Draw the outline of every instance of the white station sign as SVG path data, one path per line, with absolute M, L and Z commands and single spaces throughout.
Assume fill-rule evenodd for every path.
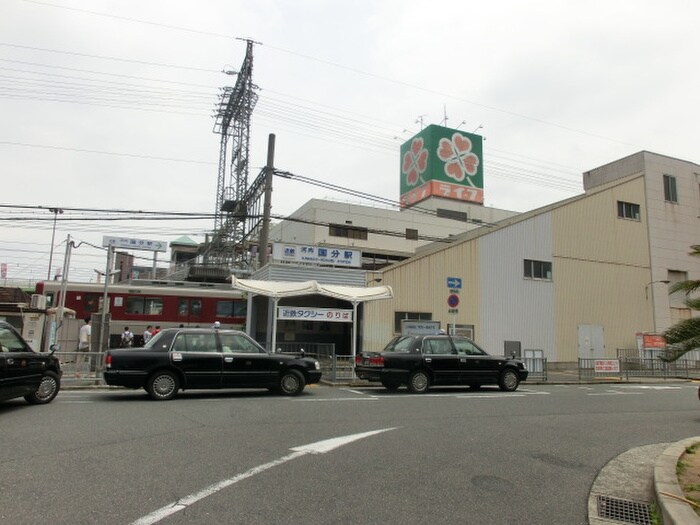
M 166 252 L 168 242 L 160 241 L 139 239 L 104 236 L 102 246 L 105 247 L 113 247 L 117 249 L 140 250 L 159 252 Z

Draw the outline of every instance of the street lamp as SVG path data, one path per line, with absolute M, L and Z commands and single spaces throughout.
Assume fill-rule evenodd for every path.
M 51 272 L 53 255 L 55 236 L 57 217 L 58 214 L 63 214 L 64 210 L 60 208 L 49 208 L 49 211 L 54 214 L 54 218 L 53 223 L 51 244 L 49 264 L 48 267 L 47 280 L 51 280 Z
M 666 285 L 670 284 L 670 280 L 657 280 L 649 282 L 645 286 L 645 296 L 648 301 L 648 290 L 650 286 L 656 283 L 661 283 Z

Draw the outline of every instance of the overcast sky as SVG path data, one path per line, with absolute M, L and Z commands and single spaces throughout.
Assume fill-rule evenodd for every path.
M 245 55 L 245 38 L 255 39 L 253 77 L 260 89 L 251 129 L 251 181 L 265 164 L 268 133 L 276 134 L 275 166 L 282 170 L 399 201 L 399 145 L 428 124 L 441 124 L 484 135 L 485 205 L 523 212 L 582 193 L 581 173 L 644 149 L 699 163 L 697 124 L 700 120 L 700 40 L 697 36 L 700 6 L 697 1 L 467 1 L 357 0 L 350 2 L 311 0 L 162 0 L 0 0 L 0 153 L 3 187 L 0 198 L 0 262 L 7 265 L 7 279 L 39 280 L 47 278 L 54 215 L 48 207 L 213 214 L 216 200 L 219 136 L 212 132 L 218 89 L 236 81 L 222 70 L 238 70 Z M 92 281 L 105 266 L 106 254 L 99 249 L 104 235 L 167 241 L 185 235 L 202 242 L 214 219 L 115 221 L 109 213 L 67 211 L 57 217 L 53 268 L 61 267 L 68 233 L 80 245 L 72 254 L 71 280 Z M 317 187 L 275 178 L 272 214 L 287 215 L 312 197 L 361 202 Z

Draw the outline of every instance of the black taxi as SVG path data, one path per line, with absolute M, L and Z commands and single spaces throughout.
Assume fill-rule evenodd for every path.
M 404 384 L 412 393 L 424 393 L 433 385 L 462 385 L 476 387 L 483 385 L 498 385 L 502 391 L 516 391 L 521 381 L 527 380 L 528 372 L 523 361 L 510 357 L 489 355 L 471 340 L 465 337 L 436 334 L 438 335 L 402 335 L 394 337 L 381 352 L 364 352 L 356 356 L 355 371 L 358 378 L 373 381 L 380 381 L 387 390 L 395 390 Z

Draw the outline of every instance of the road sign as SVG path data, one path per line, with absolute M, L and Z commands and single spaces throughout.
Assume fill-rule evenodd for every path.
M 157 252 L 166 252 L 168 242 L 149 240 L 128 238 L 104 236 L 102 246 L 134 250 L 143 250 Z
M 459 304 L 460 300 L 459 295 L 455 294 L 450 294 L 447 299 L 447 303 L 450 308 L 456 308 Z
M 461 289 L 462 287 L 462 280 L 461 278 L 453 277 L 447 277 L 447 287 L 450 289 Z

